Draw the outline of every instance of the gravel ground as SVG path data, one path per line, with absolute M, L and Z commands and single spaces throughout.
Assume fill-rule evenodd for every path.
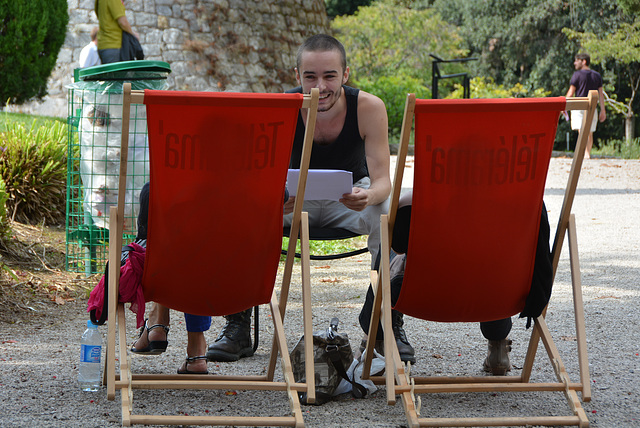
M 593 399 L 584 405 L 593 427 L 623 427 L 640 426 L 640 333 L 637 309 L 640 303 L 640 161 L 593 159 L 585 162 L 574 206 L 577 221 Z M 0 323 L 0 395 L 4 410 L 0 415 L 0 427 L 108 427 L 121 425 L 119 392 L 115 401 L 108 401 L 104 389 L 96 393 L 80 392 L 76 382 L 79 341 L 86 319 L 84 301 L 61 306 L 56 316 L 8 325 Z M 419 374 L 448 373 L 479 374 L 487 346 L 475 324 L 437 324 L 407 318 L 405 327 L 419 359 L 415 369 Z M 312 262 L 312 278 L 314 309 L 314 329 L 325 328 L 332 316 L 340 317 L 342 330 L 348 333 L 355 347 L 361 338 L 357 317 L 368 283 L 369 256 L 330 263 Z M 135 391 L 134 404 L 138 411 L 162 411 L 195 414 L 229 411 L 241 414 L 286 414 L 288 406 L 283 393 L 243 392 L 227 396 L 224 391 L 201 392 L 197 391 L 160 392 Z M 480 393 L 423 397 L 423 412 L 443 417 L 567 413 L 564 399 L 560 394 L 536 393 L 525 395 Z M 401 403 L 388 407 L 382 389 L 369 398 L 357 400 L 344 396 L 322 406 L 303 406 L 306 425 L 310 427 L 399 427 L 407 425 Z M 572 356 L 575 344 L 567 248 L 565 243 L 547 319 L 571 378 L 577 380 L 577 361 Z M 174 373 L 184 357 L 186 337 L 182 315 L 173 313 L 168 353 L 155 357 L 133 356 L 134 371 Z M 209 364 L 209 369 L 218 373 L 256 373 L 264 370 L 271 339 L 267 309 L 261 311 L 261 342 L 256 356 L 231 364 Z M 553 158 L 544 198 L 552 220 L 557 217 L 571 159 Z M 296 271 L 285 324 L 290 350 L 301 333 L 299 280 Z M 514 374 L 518 374 L 524 355 L 528 333 L 522 320 L 516 320 L 512 331 Z M 534 369 L 534 379 L 553 379 L 541 346 Z M 212 342 L 224 322 L 218 317 L 207 337 Z M 136 336 L 132 315 L 128 315 L 130 344 Z

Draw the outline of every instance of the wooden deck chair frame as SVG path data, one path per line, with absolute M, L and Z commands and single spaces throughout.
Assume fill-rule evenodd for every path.
M 596 112 L 597 91 L 590 91 L 587 97 L 566 99 L 566 110 L 585 110 L 584 119 L 579 134 L 552 248 L 552 264 L 554 280 L 565 235 L 567 233 L 568 238 L 579 369 L 579 378 L 577 382 L 570 379 L 545 320 L 546 309 L 535 321 L 520 376 L 470 376 L 464 377 L 442 376 L 416 377 L 410 375 L 410 368 L 403 365 L 394 340 L 384 340 L 386 372 L 384 376 L 370 377 L 376 384 L 386 384 L 388 404 L 395 405 L 397 393 L 401 396 L 409 426 L 517 426 L 540 425 L 548 426 L 567 425 L 586 427 L 590 424 L 576 392 L 581 392 L 582 401 L 588 402 L 591 398 L 582 295 L 575 218 L 571 211 L 588 138 L 590 125 Z M 420 412 L 420 399 L 416 394 L 456 392 L 487 392 L 510 391 L 514 392 L 531 391 L 556 391 L 564 393 L 572 415 L 564 416 L 497 417 L 481 418 L 451 418 L 421 417 Z M 381 248 L 390 248 L 390 235 L 393 230 L 412 125 L 416 100 L 415 95 L 408 94 L 402 128 L 401 142 L 393 187 L 389 215 L 381 215 Z M 380 275 L 376 280 L 374 307 L 370 328 L 381 321 L 385 333 L 384 338 L 393 338 L 391 321 L 391 302 L 389 270 L 389 251 L 383 251 Z M 532 382 L 530 378 L 538 345 L 541 339 L 544 345 L 557 381 L 548 383 Z M 364 378 L 369 376 L 374 344 L 370 335 L 365 352 Z
M 274 324 L 274 335 L 271 359 L 265 375 L 245 376 L 133 374 L 127 347 L 124 303 L 117 303 L 119 282 L 120 250 L 122 243 L 122 232 L 124 215 L 124 194 L 126 175 L 130 104 L 143 104 L 145 91 L 131 91 L 130 83 L 125 83 L 123 93 L 123 117 L 118 205 L 110 208 L 110 230 L 109 269 L 109 316 L 107 346 L 104 375 L 108 400 L 115 400 L 116 390 L 121 392 L 123 426 L 139 424 L 186 425 L 205 425 L 224 426 L 231 425 L 254 426 L 304 426 L 298 393 L 305 392 L 313 402 L 315 398 L 314 364 L 306 364 L 308 383 L 295 383 L 284 330 L 283 323 L 294 261 L 294 257 L 287 257 L 279 301 L 274 290 L 269 304 Z M 134 389 L 204 389 L 265 390 L 283 391 L 288 396 L 291 412 L 289 416 L 227 416 L 139 415 L 133 414 L 132 398 Z M 312 343 L 312 334 L 308 247 L 308 215 L 302 212 L 302 197 L 296 201 L 292 226 L 292 236 L 299 237 L 303 254 L 301 265 L 302 277 L 303 318 L 305 343 Z M 304 195 L 306 180 L 318 103 L 318 89 L 313 89 L 310 95 L 304 95 L 302 107 L 307 113 L 307 123 L 298 193 Z M 278 352 L 281 357 L 284 381 L 274 381 Z M 313 361 L 312 347 L 308 346 L 305 352 L 306 361 Z M 116 370 L 116 342 L 118 342 L 119 364 L 119 374 Z M 290 239 L 289 250 L 295 250 L 297 239 Z

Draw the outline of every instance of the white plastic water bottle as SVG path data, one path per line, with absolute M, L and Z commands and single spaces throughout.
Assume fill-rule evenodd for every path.
M 81 338 L 81 349 L 78 379 L 79 385 L 83 391 L 98 391 L 101 385 L 101 363 L 102 337 L 96 326 L 88 319 L 86 329 Z

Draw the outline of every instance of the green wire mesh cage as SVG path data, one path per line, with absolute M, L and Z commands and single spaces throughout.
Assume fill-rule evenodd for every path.
M 164 89 L 170 69 L 168 63 L 153 61 L 129 61 L 98 66 L 76 71 L 73 84 L 68 86 L 68 125 L 69 133 L 67 189 L 66 236 L 66 271 L 83 272 L 88 275 L 103 272 L 108 256 L 109 208 L 117 204 L 122 124 L 122 90 L 124 82 L 130 82 L 133 89 Z M 125 197 L 125 225 L 124 242 L 134 240 L 136 233 L 140 191 L 149 178 L 148 147 L 145 106 L 132 104 L 130 116 L 129 143 Z

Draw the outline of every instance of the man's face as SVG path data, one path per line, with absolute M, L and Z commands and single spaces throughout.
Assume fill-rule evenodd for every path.
M 586 65 L 586 60 L 582 59 L 575 58 L 574 61 L 574 66 L 575 70 L 582 70 Z
M 341 94 L 341 88 L 343 84 L 347 82 L 349 74 L 349 68 L 343 71 L 340 53 L 334 49 L 329 51 L 307 51 L 303 52 L 301 58 L 300 69 L 296 69 L 296 78 L 298 82 L 302 87 L 303 93 L 308 94 L 312 88 L 318 88 L 320 93 L 318 112 L 329 111 L 338 100 Z

